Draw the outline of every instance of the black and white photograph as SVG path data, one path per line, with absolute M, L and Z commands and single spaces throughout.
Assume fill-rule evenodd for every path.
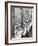
M 15 43 L 13 44 L 18 43 L 29 43 L 36 42 L 36 36 L 37 38 L 36 33 L 36 18 L 37 20 L 36 15 L 37 15 L 36 10 L 36 3 L 26 3 L 20 2 L 22 3 L 18 2 L 11 2 L 13 3 L 9 2 L 6 2 L 6 8 L 7 6 L 6 11 L 6 16 L 7 14 L 6 21 L 6 25 L 7 23 L 6 30 L 7 28 L 6 33 L 6 38 L 7 36 L 6 41 L 6 43 L 10 44 L 11 42 L 12 44 Z M 8 11 L 8 12 L 7 13 L 7 11 Z
M 33 7 L 32 8 L 30 7 L 31 8 L 25 7 L 26 8 L 19 7 L 15 7 L 11 6 L 11 37 L 10 35 L 11 39 L 14 38 L 19 38 L 17 39 L 21 38 L 32 37 L 32 17 L 33 9 L 32 11 Z

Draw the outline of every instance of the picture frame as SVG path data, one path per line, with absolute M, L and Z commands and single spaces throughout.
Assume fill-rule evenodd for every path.
M 37 41 L 37 3 L 32 3 L 28 2 L 30 3 L 26 2 L 16 2 L 10 1 L 6 1 L 5 4 L 5 44 L 8 45 L 19 44 L 32 43 L 36 43 Z

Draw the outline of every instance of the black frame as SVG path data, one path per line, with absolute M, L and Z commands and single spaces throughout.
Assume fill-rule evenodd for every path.
M 37 3 L 32 3 L 28 2 L 30 3 L 26 2 L 18 2 L 10 1 L 6 1 L 5 4 L 5 43 L 6 45 L 10 45 L 14 44 L 12 45 L 19 44 L 24 44 L 27 43 L 25 44 L 30 43 L 37 43 Z M 15 3 L 19 4 L 17 3 L 24 4 L 31 4 L 36 5 L 36 41 L 34 42 L 27 42 L 15 43 L 8 43 L 8 3 Z M 17 6 L 16 5 L 16 7 L 17 7 Z

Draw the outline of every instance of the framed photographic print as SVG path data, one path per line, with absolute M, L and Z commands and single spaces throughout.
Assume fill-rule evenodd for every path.
M 32 3 L 22 2 L 16 2 L 8 1 L 6 2 L 5 3 L 5 44 L 9 44 L 7 45 L 12 44 L 17 44 L 30 43 L 36 43 L 37 41 L 37 4 L 36 3 Z

